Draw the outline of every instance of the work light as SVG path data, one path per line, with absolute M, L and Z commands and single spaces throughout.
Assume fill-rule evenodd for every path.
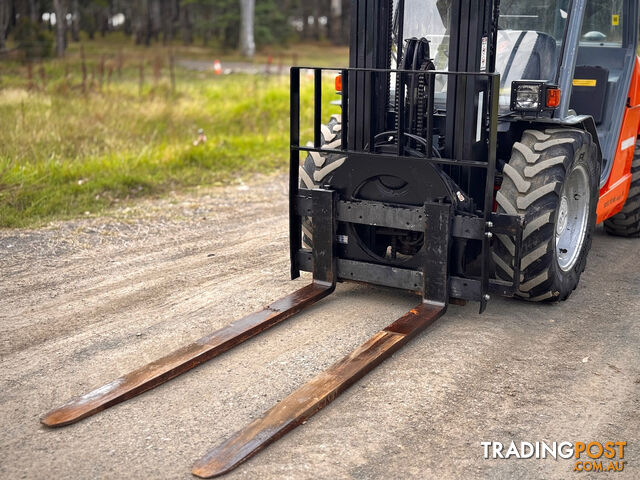
M 511 98 L 511 110 L 524 113 L 539 113 L 545 110 L 554 109 L 559 106 L 560 100 L 560 90 L 554 85 L 550 85 L 542 80 L 526 80 L 524 81 L 516 81 L 512 82 Z

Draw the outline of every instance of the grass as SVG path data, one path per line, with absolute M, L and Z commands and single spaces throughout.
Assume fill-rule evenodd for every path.
M 226 184 L 246 175 L 286 170 L 288 163 L 289 90 L 287 77 L 239 75 L 213 77 L 209 72 L 177 71 L 177 89 L 173 91 L 165 68 L 156 79 L 149 68 L 141 90 L 137 62 L 127 62 L 121 76 L 99 89 L 95 57 L 87 53 L 88 79 L 83 92 L 78 60 L 72 51 L 65 63 L 55 60 L 43 63 L 47 87 L 42 86 L 39 65 L 34 68 L 32 82 L 38 89 L 26 89 L 26 66 L 5 62 L 0 79 L 0 204 L 0 227 L 20 227 L 37 226 L 47 221 L 97 213 L 114 205 L 142 197 L 197 185 Z M 302 134 L 304 142 L 312 138 L 312 80 L 304 76 L 302 83 Z M 323 86 L 323 117 L 340 111 L 328 102 L 336 98 L 331 79 L 327 78 Z M 208 138 L 205 143 L 194 145 L 200 127 Z M 103 48 L 98 43 L 87 50 Z

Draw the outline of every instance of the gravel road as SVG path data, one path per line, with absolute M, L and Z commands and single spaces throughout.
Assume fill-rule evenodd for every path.
M 346 284 L 311 309 L 172 382 L 70 427 L 50 431 L 38 423 L 40 415 L 79 393 L 83 393 L 218 328 L 305 284 L 310 278 L 288 281 L 286 194 L 285 177 L 258 177 L 245 185 L 197 190 L 111 212 L 106 216 L 59 223 L 38 230 L 0 230 L 0 479 L 158 478 L 189 479 L 191 465 L 207 451 L 412 307 L 417 297 L 385 289 Z M 612 477 L 640 479 L 640 241 L 609 238 L 599 228 L 582 284 L 568 301 L 558 305 L 533 305 L 506 299 L 492 300 L 486 313 L 478 316 L 477 305 L 452 306 L 444 317 L 320 413 L 226 477 L 247 479 L 600 478 L 608 474 L 574 474 L 571 460 L 495 460 L 482 458 L 481 441 L 627 441 L 625 471 Z

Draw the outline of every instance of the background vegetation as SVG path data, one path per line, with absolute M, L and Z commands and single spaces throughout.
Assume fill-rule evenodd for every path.
M 288 66 L 293 64 L 346 65 L 347 49 L 327 41 L 298 43 L 290 40 L 300 37 L 289 17 L 287 35 L 267 37 L 256 23 L 256 39 L 264 38 L 269 44 L 259 44 L 254 60 L 247 62 L 241 50 L 222 45 L 212 34 L 207 41 L 194 19 L 192 40 L 187 43 L 178 30 L 163 42 L 162 31 L 147 44 L 131 29 L 110 26 L 105 35 L 81 29 L 75 42 L 72 36 L 72 19 L 67 24 L 64 57 L 55 56 L 56 38 L 50 24 L 21 16 L 10 27 L 4 56 L 0 60 L 0 227 L 34 226 L 51 220 L 95 213 L 145 195 L 158 195 L 168 191 L 198 185 L 225 184 L 259 172 L 285 171 L 288 165 L 289 97 Z M 313 81 L 304 73 L 302 82 L 303 138 L 311 139 Z M 328 103 L 336 98 L 332 77 L 326 77 L 323 87 L 325 119 L 340 109 Z M 178 8 L 199 8 L 209 3 L 219 8 L 224 2 L 180 2 Z M 98 5 L 124 4 L 128 2 L 78 2 L 89 12 Z M 26 3 L 40 5 L 39 18 L 49 2 L 18 2 L 22 8 Z M 217 76 L 213 71 L 214 60 L 221 61 L 223 73 Z M 271 2 L 257 2 L 256 8 L 270 9 Z M 240 10 L 235 3 L 233 16 Z
M 0 51 L 4 50 L 4 42 L 8 35 L 16 32 L 17 47 L 27 48 L 40 35 L 39 44 L 46 43 L 46 47 L 39 53 L 49 54 L 55 38 L 56 53 L 62 57 L 69 42 L 79 41 L 81 32 L 86 32 L 90 39 L 116 31 L 122 32 L 136 44 L 170 43 L 176 39 L 187 46 L 195 43 L 219 48 L 240 49 L 245 55 L 252 56 L 257 43 L 258 48 L 300 41 L 318 41 L 326 39 L 337 45 L 348 44 L 349 8 L 350 2 L 346 0 L 95 0 L 0 0 Z M 58 23 L 57 18 L 65 19 Z

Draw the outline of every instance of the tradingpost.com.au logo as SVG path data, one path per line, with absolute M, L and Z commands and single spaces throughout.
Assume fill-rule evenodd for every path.
M 624 459 L 624 449 L 627 445 L 627 441 L 585 442 L 534 442 L 520 441 L 519 445 L 512 441 L 510 445 L 494 441 L 481 441 L 484 459 L 544 459 L 549 458 L 570 460 L 575 461 L 572 470 L 576 472 L 622 472 L 626 463 Z

